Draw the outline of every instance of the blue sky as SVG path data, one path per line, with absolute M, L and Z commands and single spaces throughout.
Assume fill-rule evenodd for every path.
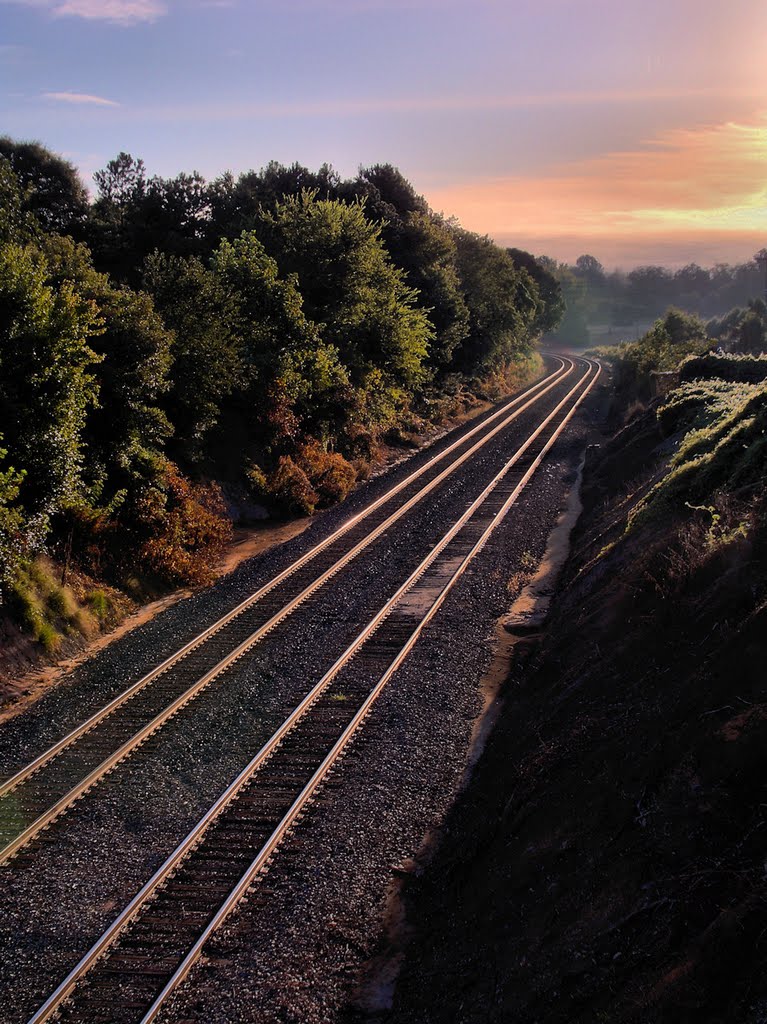
M 326 160 L 346 176 L 375 161 L 395 162 L 437 209 L 459 216 L 464 226 L 565 259 L 590 250 L 610 266 L 662 259 L 668 262 L 746 258 L 767 229 L 764 164 L 767 147 L 766 5 L 760 0 L 535 0 L 136 0 L 0 0 L 0 129 L 17 138 L 37 138 L 79 165 L 86 179 L 121 149 L 144 158 L 150 173 L 169 175 L 194 168 L 210 176 L 261 166 L 271 159 L 317 166 Z

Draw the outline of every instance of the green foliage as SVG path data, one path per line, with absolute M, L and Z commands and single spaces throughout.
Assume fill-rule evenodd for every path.
M 680 380 L 687 381 L 702 379 L 717 379 L 735 382 L 755 383 L 767 378 L 767 355 L 758 355 L 716 352 L 708 352 L 701 356 L 689 356 L 680 363 Z
M 9 162 L 0 156 L 0 246 L 11 242 L 23 245 L 37 238 L 40 233 L 40 227 L 33 215 L 28 211 L 26 201 L 27 195 Z
M 738 354 L 748 354 L 757 356 L 767 351 L 767 307 L 762 299 L 750 300 L 745 308 L 735 307 L 722 317 L 711 321 L 707 324 L 708 334 L 727 348 L 728 352 Z
M 236 180 L 230 172 L 210 183 L 208 194 L 211 210 L 209 234 L 215 245 L 222 238 L 233 239 L 256 226 L 262 210 L 271 210 L 287 196 L 299 196 L 305 190 L 315 190 L 320 198 L 337 198 L 341 180 L 331 166 L 324 165 L 314 172 L 296 162 L 288 168 L 276 161 L 271 161 L 260 171 L 251 170 L 242 174 Z
M 517 266 L 527 271 L 535 283 L 538 291 L 538 309 L 533 326 L 534 333 L 549 334 L 557 330 L 562 323 L 566 310 L 566 306 L 561 283 L 542 263 L 526 251 L 515 248 L 507 248 L 507 252 Z
M 325 339 L 338 350 L 342 364 L 347 368 L 355 385 L 373 368 L 379 369 L 393 384 L 414 388 L 424 377 L 423 365 L 434 330 L 425 315 L 415 304 L 415 291 L 406 285 L 403 273 L 392 264 L 381 239 L 381 229 L 366 218 L 363 203 L 346 204 L 333 200 L 320 200 L 315 192 L 304 192 L 298 197 L 287 197 L 276 205 L 274 212 L 263 212 L 259 225 L 259 234 L 285 276 L 295 275 L 307 315 L 313 322 L 323 324 Z
M 114 605 L 107 592 L 100 588 L 92 589 L 85 598 L 92 613 L 100 623 L 104 623 L 108 621 L 114 613 Z
M 100 360 L 89 343 L 104 329 L 95 303 L 80 296 L 69 281 L 54 289 L 47 282 L 47 265 L 41 254 L 32 248 L 10 244 L 0 248 L 0 431 L 13 455 L 14 465 L 27 474 L 21 486 L 21 501 L 30 517 L 37 517 L 37 543 L 41 543 L 50 516 L 80 493 L 83 453 L 82 435 L 87 412 L 98 398 L 93 366 Z
M 144 285 L 151 294 L 168 327 L 174 332 L 172 345 L 173 373 L 165 407 L 175 430 L 174 443 L 179 453 L 189 461 L 198 461 L 203 452 L 206 437 L 219 420 L 224 401 L 245 382 L 243 350 L 234 328 L 237 302 L 223 279 L 194 256 L 186 259 L 156 251 L 145 263 Z
M 720 491 L 733 492 L 742 489 L 762 488 L 767 472 L 767 383 L 756 385 L 727 385 L 722 389 L 710 384 L 700 385 L 696 394 L 700 410 L 696 416 L 690 409 L 693 385 L 687 385 L 685 394 L 678 400 L 673 394 L 668 402 L 677 409 L 686 407 L 685 418 L 694 425 L 685 435 L 672 460 L 670 471 L 654 486 L 636 508 L 629 521 L 630 529 L 651 515 L 680 514 L 687 504 L 706 504 Z
M 553 338 L 561 343 L 578 347 L 585 347 L 590 343 L 589 316 L 589 286 L 586 275 L 580 273 L 578 267 L 573 268 L 542 256 L 538 261 L 545 271 L 558 282 L 560 289 L 560 302 L 556 302 L 556 293 L 552 299 L 557 320 L 553 333 Z M 592 270 L 588 275 L 592 281 L 595 275 Z
M 72 590 L 60 582 L 47 559 L 37 558 L 32 560 L 27 559 L 20 563 L 9 588 L 7 606 L 11 615 L 43 648 L 47 653 L 55 653 L 64 635 L 88 634 L 92 632 L 94 624 L 90 613 L 80 606 Z
M 512 258 L 489 239 L 460 229 L 456 229 L 458 266 L 465 301 L 469 311 L 469 334 L 456 353 L 455 365 L 464 372 L 478 374 L 496 369 L 526 350 L 540 307 L 537 287 L 527 271 L 516 266 Z
M 366 217 L 381 226 L 381 237 L 394 264 L 405 272 L 407 283 L 417 291 L 416 303 L 427 314 L 434 329 L 434 337 L 429 347 L 428 366 L 438 375 L 448 370 L 456 350 L 468 335 L 468 311 L 463 297 L 457 263 L 457 250 L 453 229 L 443 218 L 430 211 L 426 202 L 396 168 L 386 164 L 362 169 L 354 182 L 344 183 L 340 188 L 340 195 L 347 201 L 364 200 Z
M 710 346 L 705 326 L 699 317 L 671 308 L 643 337 L 636 341 L 623 343 L 617 346 L 599 348 L 595 350 L 598 357 L 613 362 L 618 391 L 633 393 L 638 397 L 647 399 L 650 393 L 650 375 L 654 372 L 666 372 L 678 369 L 684 359 L 706 352 Z
M 752 393 L 753 389 L 751 385 L 716 380 L 698 380 L 685 384 L 671 392 L 658 411 L 658 417 L 665 434 L 671 434 L 683 429 L 687 431 L 705 428 L 716 422 L 722 417 L 738 407 L 742 401 Z
M 97 501 L 111 501 L 119 491 L 134 487 L 150 473 L 172 429 L 160 403 L 169 386 L 172 338 L 148 295 L 122 287 L 113 287 L 106 275 L 95 272 L 87 247 L 73 243 L 71 238 L 51 237 L 45 243 L 49 280 L 60 287 L 70 286 L 97 309 L 103 327 L 91 345 L 101 360 L 95 373 L 99 390 L 98 404 L 88 412 L 83 433 L 86 448 L 85 477 Z
M 24 472 L 18 472 L 12 467 L 0 469 L 0 604 L 2 604 L 7 589 L 14 579 L 26 548 L 26 535 L 24 510 L 18 503 L 21 485 L 24 477 Z M 7 450 L 0 447 L 0 464 L 4 461 L 7 455 Z
M 16 141 L 3 135 L 0 139 L 0 157 L 10 165 L 19 183 L 22 196 L 22 210 L 49 232 L 70 232 L 82 227 L 88 211 L 88 196 L 86 188 L 73 165 L 37 142 Z

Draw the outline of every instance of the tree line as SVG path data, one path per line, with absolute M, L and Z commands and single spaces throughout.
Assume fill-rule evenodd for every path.
M 627 333 L 639 325 L 648 327 L 670 307 L 694 313 L 704 318 L 722 317 L 734 308 L 745 308 L 752 299 L 764 293 L 764 273 L 755 259 L 739 264 L 720 263 L 709 269 L 692 263 L 674 271 L 658 265 L 640 266 L 627 273 L 619 270 L 608 272 L 594 256 L 584 253 L 571 265 L 543 256 L 538 262 L 559 283 L 566 306 L 566 312 L 555 333 L 557 340 L 583 346 L 596 339 L 595 327 L 609 328 L 618 335 Z
M 507 250 L 435 213 L 395 167 L 378 164 L 345 181 L 327 165 L 317 170 L 271 163 L 263 169 L 206 181 L 197 173 L 150 177 L 142 161 L 122 152 L 96 175 L 92 199 L 74 166 L 41 145 L 0 138 L 0 585 L 8 596 L 36 553 L 47 550 L 64 566 L 125 587 L 146 578 L 163 585 L 202 580 L 229 533 L 229 519 L 220 483 L 231 484 L 276 511 L 306 513 L 342 498 L 369 466 L 384 432 L 440 409 L 451 395 L 529 359 L 535 338 L 555 327 L 564 312 L 560 285 L 544 266 L 522 250 Z

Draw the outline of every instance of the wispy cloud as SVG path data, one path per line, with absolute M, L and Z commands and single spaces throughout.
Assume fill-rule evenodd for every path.
M 176 105 L 141 111 L 140 117 L 152 120 L 206 120 L 220 122 L 247 120 L 316 117 L 334 118 L 385 115 L 413 115 L 446 112 L 453 113 L 508 111 L 541 108 L 636 105 L 699 99 L 724 99 L 759 100 L 763 97 L 754 90 L 708 87 L 669 89 L 572 91 L 489 95 L 389 96 L 380 97 L 299 99 L 241 103 Z
M 457 214 L 467 226 L 496 236 L 514 234 L 541 238 L 568 235 L 585 239 L 609 235 L 614 237 L 665 236 L 675 233 L 689 237 L 699 232 L 767 232 L 767 183 L 764 172 L 767 161 L 767 116 L 752 123 L 726 123 L 694 129 L 666 131 L 636 150 L 606 153 L 596 158 L 559 166 L 533 176 L 481 179 L 426 193 L 433 207 Z
M 118 107 L 120 103 L 106 98 L 91 94 L 71 92 L 46 92 L 42 94 L 45 99 L 72 104 L 83 105 L 93 105 L 111 107 Z
M 58 17 L 72 16 L 90 20 L 108 21 L 123 26 L 129 26 L 145 22 L 153 22 L 168 12 L 163 0 L 1 0 L 5 3 L 15 3 L 48 11 L 52 15 Z

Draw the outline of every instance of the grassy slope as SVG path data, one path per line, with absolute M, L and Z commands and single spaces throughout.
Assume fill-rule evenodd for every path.
M 448 823 L 448 839 L 414 896 L 413 915 L 418 932 L 398 993 L 393 1022 L 647 1022 L 754 1024 L 767 1020 L 767 955 L 764 809 L 767 804 L 767 704 L 764 664 L 767 644 L 767 512 L 764 493 L 766 388 L 715 385 L 673 395 L 659 423 L 653 410 L 638 417 L 587 469 L 586 505 L 567 579 L 540 653 L 510 681 L 507 706 L 469 789 Z

